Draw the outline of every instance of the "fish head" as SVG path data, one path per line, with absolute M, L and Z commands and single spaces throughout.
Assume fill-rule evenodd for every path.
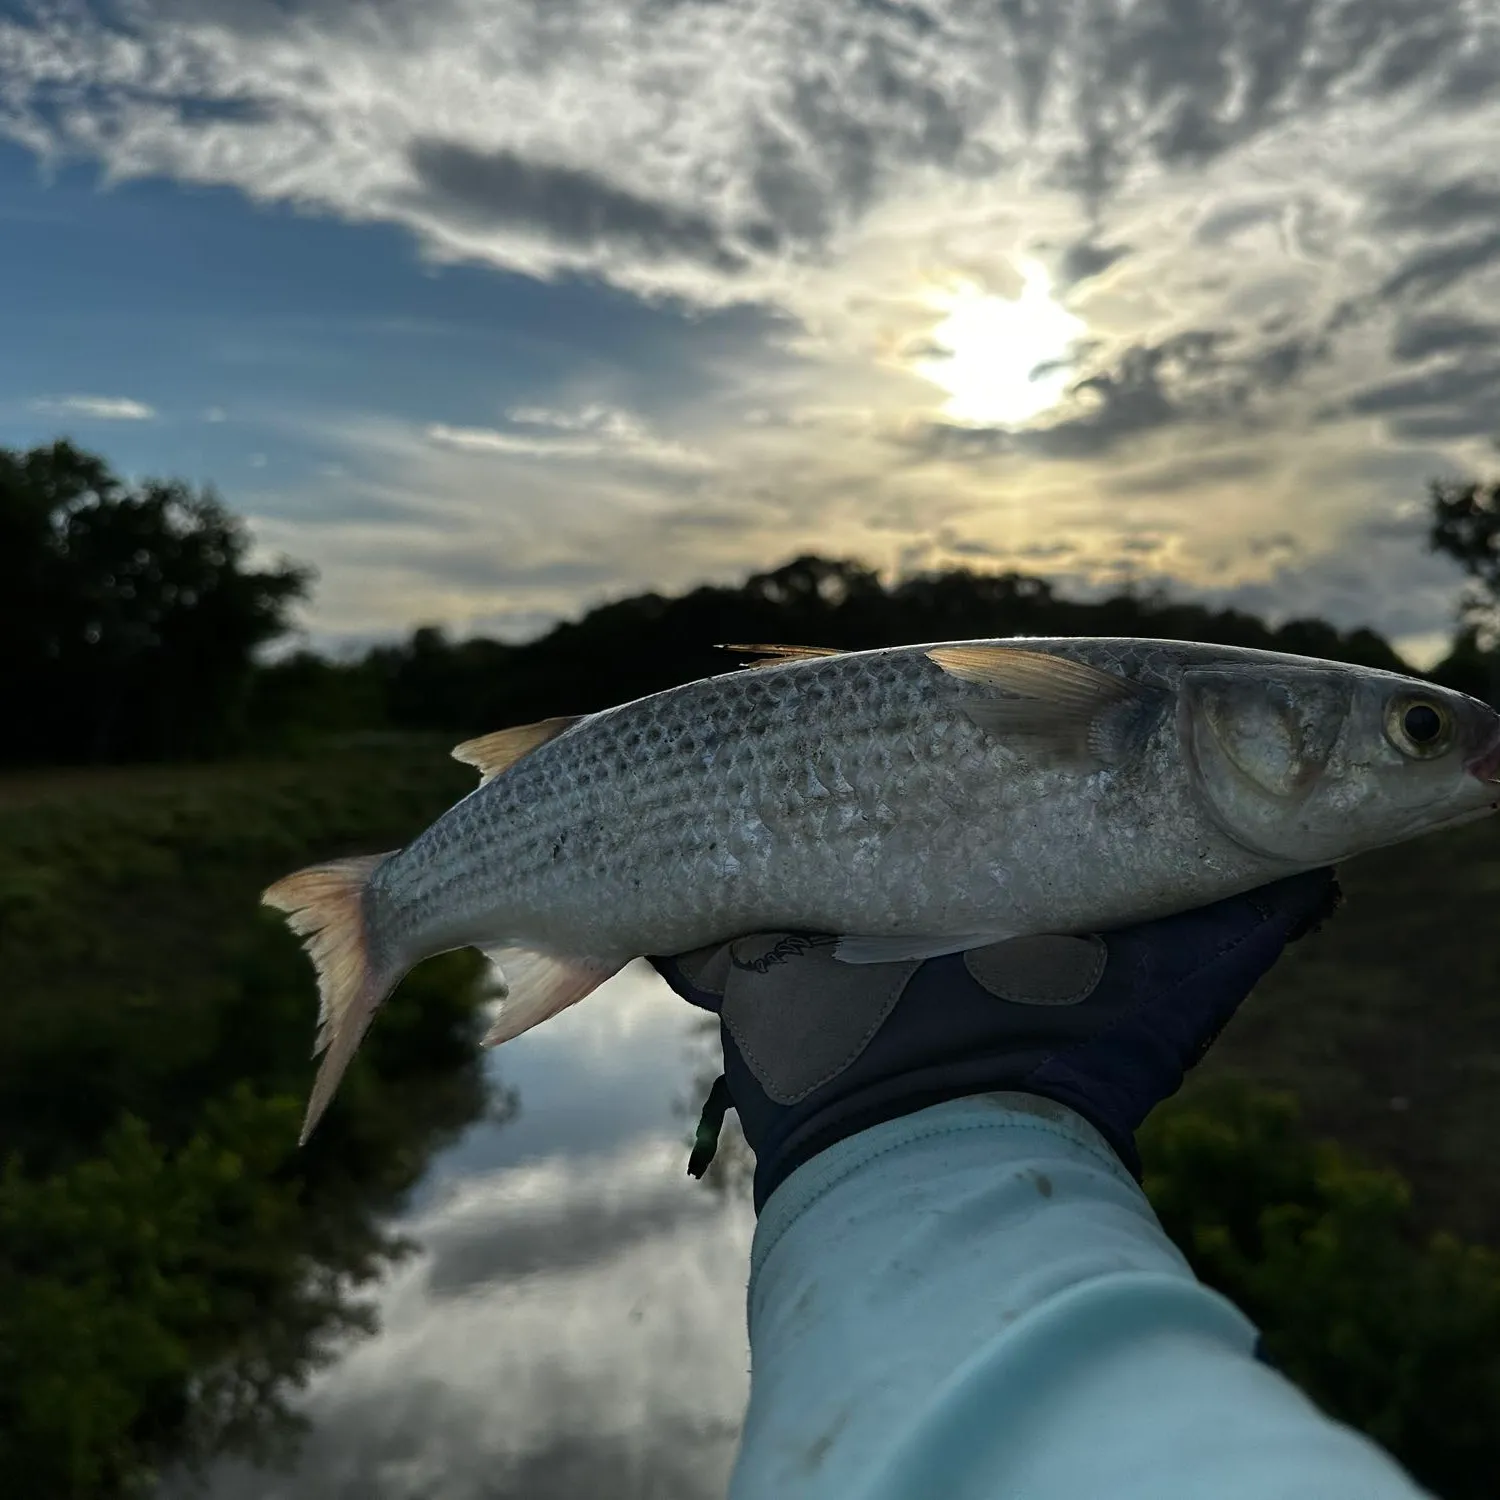
M 1500 716 L 1486 704 L 1454 691 L 1395 674 L 1328 664 L 1273 666 L 1235 664 L 1186 672 L 1179 693 L 1178 725 L 1196 789 L 1218 826 L 1245 848 L 1300 868 L 1329 862 L 1484 814 L 1500 804 Z

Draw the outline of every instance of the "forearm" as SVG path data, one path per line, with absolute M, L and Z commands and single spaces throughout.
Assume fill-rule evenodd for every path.
M 988 1095 L 937 1106 L 842 1141 L 794 1173 L 770 1198 L 756 1232 L 750 1292 L 752 1395 L 732 1494 L 736 1500 L 825 1496 L 848 1500 L 923 1500 L 932 1495 L 1039 1500 L 1168 1500 L 1212 1494 L 1219 1500 L 1411 1500 L 1420 1493 L 1381 1450 L 1324 1417 L 1289 1383 L 1254 1357 L 1255 1330 L 1228 1302 L 1200 1285 L 1161 1230 L 1141 1192 L 1091 1127 L 1062 1107 L 1016 1095 Z

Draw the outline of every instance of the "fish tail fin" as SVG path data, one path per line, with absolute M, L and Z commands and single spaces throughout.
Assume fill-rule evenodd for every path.
M 343 859 L 309 867 L 282 878 L 263 892 L 262 903 L 286 913 L 289 927 L 300 936 L 317 972 L 320 1002 L 319 1027 L 313 1057 L 324 1054 L 309 1099 L 299 1144 L 305 1144 L 326 1108 L 377 1009 L 405 974 L 406 966 L 378 968 L 372 961 L 365 895 L 371 876 L 388 854 Z

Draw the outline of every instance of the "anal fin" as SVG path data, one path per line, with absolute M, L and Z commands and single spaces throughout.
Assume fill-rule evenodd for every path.
M 625 961 L 611 961 L 563 955 L 521 946 L 485 948 L 486 956 L 498 965 L 505 982 L 505 993 L 496 1016 L 481 1042 L 484 1047 L 496 1046 L 519 1035 L 578 1002 L 624 967 Z
M 872 964 L 926 959 L 964 951 L 1004 941 L 1016 934 L 1006 930 L 963 935 L 873 936 L 849 935 L 840 938 L 834 950 L 834 958 L 848 964 Z

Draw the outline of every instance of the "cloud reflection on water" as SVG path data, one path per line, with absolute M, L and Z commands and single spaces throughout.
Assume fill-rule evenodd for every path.
M 421 1246 L 388 1280 L 379 1297 L 381 1333 L 356 1345 L 310 1388 L 303 1409 L 313 1425 L 294 1471 L 271 1475 L 226 1462 L 211 1474 L 211 1500 L 503 1500 L 549 1500 L 596 1494 L 656 1500 L 702 1500 L 723 1495 L 747 1389 L 743 1294 L 752 1221 L 748 1207 L 686 1178 L 682 1104 L 692 1088 L 696 1017 L 640 966 L 634 966 L 588 1001 L 496 1055 L 496 1074 L 522 1098 L 517 1123 L 481 1126 L 435 1167 L 435 1183 L 399 1227 Z M 618 1103 L 617 1127 L 583 1142 L 571 1127 L 575 1101 L 603 1121 Z M 516 1155 L 506 1137 L 525 1123 L 527 1140 Z M 541 1150 L 548 1138 L 568 1140 L 567 1147 Z

